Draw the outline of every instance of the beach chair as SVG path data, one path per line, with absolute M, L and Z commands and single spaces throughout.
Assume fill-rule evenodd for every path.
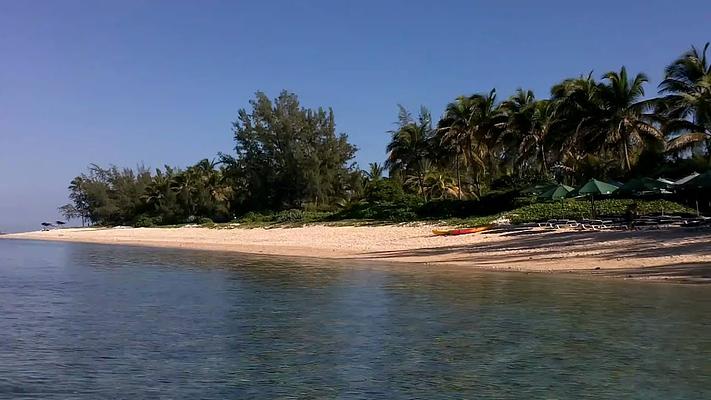
M 539 227 L 543 227 L 551 229 L 576 228 L 581 224 L 576 220 L 568 219 L 551 219 L 544 222 L 538 222 L 537 225 Z
M 591 220 L 584 220 L 580 225 L 583 230 L 594 230 L 594 231 L 611 229 L 613 220 L 601 220 L 597 219 L 595 220 L 589 219 Z
M 563 219 L 558 221 L 557 227 L 560 228 L 576 228 L 580 225 L 578 221 L 569 219 Z

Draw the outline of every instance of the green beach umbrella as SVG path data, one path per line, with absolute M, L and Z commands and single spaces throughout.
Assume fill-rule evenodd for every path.
M 595 195 L 608 195 L 613 193 L 618 190 L 617 186 L 592 178 L 585 184 L 576 190 L 575 193 L 580 196 L 590 196 L 591 202 L 591 211 L 593 218 L 595 215 L 595 210 L 594 201 Z
M 538 196 L 538 200 L 559 200 L 569 196 L 567 195 L 575 189 L 571 187 L 563 184 L 559 184 L 552 187 L 548 190 Z
M 670 186 L 656 179 L 644 177 L 642 178 L 632 179 L 619 188 L 619 192 L 629 194 L 637 194 L 637 195 L 653 193 L 659 194 L 660 193 L 669 193 L 667 190 Z
M 579 195 L 608 195 L 613 193 L 620 188 L 619 187 L 599 180 L 592 178 L 585 184 L 576 190 Z

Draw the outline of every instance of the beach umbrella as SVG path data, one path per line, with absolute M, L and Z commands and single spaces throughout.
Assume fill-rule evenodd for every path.
M 559 184 L 552 187 L 548 190 L 538 196 L 539 200 L 561 200 L 561 209 L 564 209 L 564 204 L 563 199 L 567 197 L 574 188 L 563 184 Z
M 538 200 L 559 200 L 564 198 L 568 196 L 570 192 L 574 191 L 574 188 L 563 184 L 559 184 L 550 188 L 546 191 L 538 196 Z
M 585 184 L 576 190 L 576 193 L 580 195 L 607 195 L 611 194 L 620 188 L 619 187 L 599 180 L 592 178 Z
M 66 224 L 65 222 L 61 221 L 57 220 L 59 221 L 54 222 L 58 225 L 61 226 Z
M 596 195 L 608 195 L 613 193 L 618 190 L 618 186 L 613 185 L 596 179 L 592 178 L 585 184 L 579 188 L 575 191 L 576 195 L 581 196 L 589 196 L 591 200 L 591 211 L 593 218 L 595 215 L 595 210 L 594 199 Z
M 671 193 L 667 190 L 670 186 L 656 179 L 644 177 L 642 178 L 632 179 L 619 188 L 619 192 L 627 194 L 637 194 L 637 195 L 653 193 Z

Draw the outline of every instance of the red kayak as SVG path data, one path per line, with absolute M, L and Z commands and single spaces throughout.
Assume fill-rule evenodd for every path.
M 485 225 L 471 228 L 466 228 L 446 230 L 440 230 L 436 229 L 432 230 L 434 235 L 450 235 L 448 236 L 456 235 L 460 235 L 476 233 L 484 231 L 490 229 L 495 225 L 492 224 Z

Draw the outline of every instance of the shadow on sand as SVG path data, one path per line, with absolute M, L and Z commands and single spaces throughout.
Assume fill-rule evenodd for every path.
M 711 263 L 703 262 L 687 262 L 688 260 L 674 260 L 678 257 L 696 258 L 711 255 L 711 232 L 707 230 L 691 230 L 678 228 L 672 229 L 649 231 L 549 231 L 534 229 L 525 230 L 519 229 L 498 232 L 498 241 L 481 241 L 463 244 L 394 251 L 369 252 L 366 257 L 374 259 L 395 259 L 406 260 L 419 259 L 427 262 L 429 257 L 443 262 L 468 263 L 475 266 L 490 267 L 516 266 L 524 263 L 528 265 L 555 261 L 564 262 L 568 259 L 572 270 L 577 256 L 591 258 L 604 264 L 606 260 L 616 262 L 663 258 L 662 265 L 655 259 L 655 267 L 644 267 L 640 261 L 640 267 L 629 268 L 619 267 L 614 269 L 595 272 L 601 275 L 635 278 L 654 278 L 669 277 L 711 281 Z M 596 270 L 592 268 L 578 271 L 587 272 Z

